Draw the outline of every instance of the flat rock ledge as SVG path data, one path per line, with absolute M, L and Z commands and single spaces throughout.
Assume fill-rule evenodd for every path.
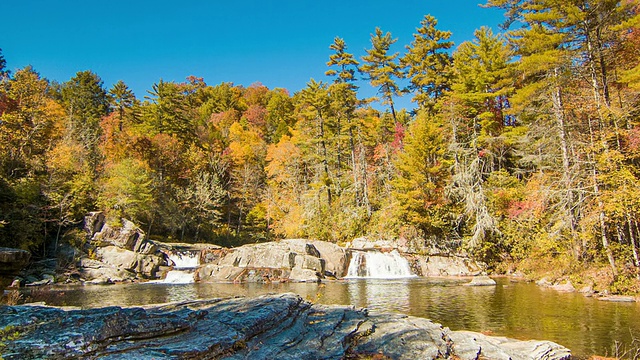
M 0 352 L 4 359 L 133 359 L 349 359 L 368 358 L 385 359 L 510 359 L 514 360 L 535 359 L 571 359 L 570 350 L 550 341 L 522 341 L 463 331 L 452 331 L 427 319 L 393 314 L 370 314 L 367 310 L 344 306 L 328 306 L 313 304 L 294 294 L 279 294 L 248 298 L 214 299 L 185 302 L 142 308 L 111 307 L 81 310 L 65 310 L 58 308 L 30 306 L 0 306 L 0 330 L 3 336 Z

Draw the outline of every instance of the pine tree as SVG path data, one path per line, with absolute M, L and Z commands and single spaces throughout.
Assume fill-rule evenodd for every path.
M 400 66 L 397 60 L 400 53 L 389 54 L 390 48 L 398 39 L 393 39 L 390 32 L 384 34 L 380 28 L 375 28 L 375 34 L 371 35 L 372 49 L 366 50 L 367 54 L 361 58 L 363 62 L 359 71 L 366 75 L 372 86 L 377 87 L 382 99 L 381 103 L 384 105 L 389 105 L 394 122 L 397 122 L 396 111 L 394 105 L 394 97 L 401 96 L 402 92 L 397 83 L 397 79 L 402 79 L 404 75 Z
M 421 27 L 416 29 L 413 42 L 407 48 L 407 52 L 401 59 L 402 65 L 408 69 L 406 75 L 411 83 L 410 88 L 414 93 L 413 101 L 417 103 L 420 109 L 427 109 L 431 114 L 435 113 L 435 107 L 438 100 L 450 89 L 452 60 L 448 51 L 453 46 L 453 42 L 449 40 L 451 32 L 436 29 L 438 22 L 435 17 L 427 14 L 421 22 Z

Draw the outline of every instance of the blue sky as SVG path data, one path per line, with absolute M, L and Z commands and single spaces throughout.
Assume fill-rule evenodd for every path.
M 455 44 L 472 39 L 474 30 L 486 24 L 496 30 L 503 17 L 499 10 L 480 8 L 478 0 L 399 0 L 347 0 L 337 1 L 285 0 L 275 1 L 265 0 L 221 1 L 216 0 L 148 1 L 121 0 L 99 1 L 3 0 L 0 27 L 0 44 L 9 69 L 14 70 L 31 64 L 44 77 L 61 82 L 66 81 L 79 71 L 91 70 L 102 78 L 107 88 L 119 80 L 125 81 L 141 99 L 158 79 L 181 82 L 189 75 L 202 76 L 207 84 L 214 85 L 224 81 L 247 86 L 258 81 L 271 88 L 282 87 L 294 92 L 303 88 L 310 78 L 325 80 L 326 62 L 331 52 L 328 48 L 336 35 L 344 38 L 350 51 L 359 58 L 370 45 L 370 35 L 377 25 L 399 39 L 393 50 L 401 52 L 412 40 L 412 35 L 425 14 L 431 14 L 439 20 L 439 29 L 452 31 Z M 361 84 L 363 96 L 371 96 L 374 92 L 365 84 Z M 408 104 L 408 98 L 399 102 Z

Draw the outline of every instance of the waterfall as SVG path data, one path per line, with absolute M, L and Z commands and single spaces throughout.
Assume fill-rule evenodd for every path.
M 164 280 L 157 281 L 158 283 L 175 284 L 186 284 L 195 282 L 194 277 L 195 271 L 199 265 L 200 251 L 175 251 L 167 254 L 169 262 L 169 265 L 173 265 L 173 269 L 168 272 Z
M 353 251 L 346 278 L 370 278 L 387 279 L 415 277 L 410 268 L 408 261 L 395 250 L 385 253 L 375 250 L 370 251 Z
M 187 251 L 181 252 L 173 252 L 168 254 L 168 258 L 173 264 L 174 268 L 182 269 L 185 268 L 195 268 L 199 266 L 199 259 L 200 253 L 195 251 Z

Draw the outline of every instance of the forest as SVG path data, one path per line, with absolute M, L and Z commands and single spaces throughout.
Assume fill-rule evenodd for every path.
M 552 272 L 557 275 L 598 274 L 617 292 L 640 292 L 640 181 L 640 6 L 636 1 L 590 0 L 569 1 L 527 0 L 490 0 L 485 6 L 503 9 L 507 20 L 499 32 L 484 27 L 476 31 L 474 40 L 455 45 L 450 32 L 438 28 L 438 20 L 427 14 L 402 53 L 391 50 L 398 39 L 377 27 L 371 35 L 371 47 L 359 57 L 351 53 L 343 38 L 334 38 L 324 80 L 310 80 L 305 88 L 291 95 L 286 89 L 270 89 L 257 82 L 247 87 L 230 83 L 211 85 L 194 75 L 181 82 L 158 80 L 143 98 L 136 97 L 123 80 L 107 89 L 98 74 L 83 70 L 64 83 L 50 81 L 30 66 L 10 72 L 0 51 L 0 246 L 28 249 L 39 258 L 53 256 L 60 243 L 82 244 L 82 220 L 89 211 L 104 211 L 114 225 L 126 218 L 140 225 L 151 238 L 173 241 L 214 243 L 227 246 L 289 238 L 313 238 L 342 244 L 359 236 L 408 242 L 415 251 L 465 253 L 486 262 L 494 272 Z M 376 98 L 361 98 L 356 80 L 365 80 L 378 92 Z M 414 109 L 397 109 L 394 102 L 400 97 L 411 97 Z

